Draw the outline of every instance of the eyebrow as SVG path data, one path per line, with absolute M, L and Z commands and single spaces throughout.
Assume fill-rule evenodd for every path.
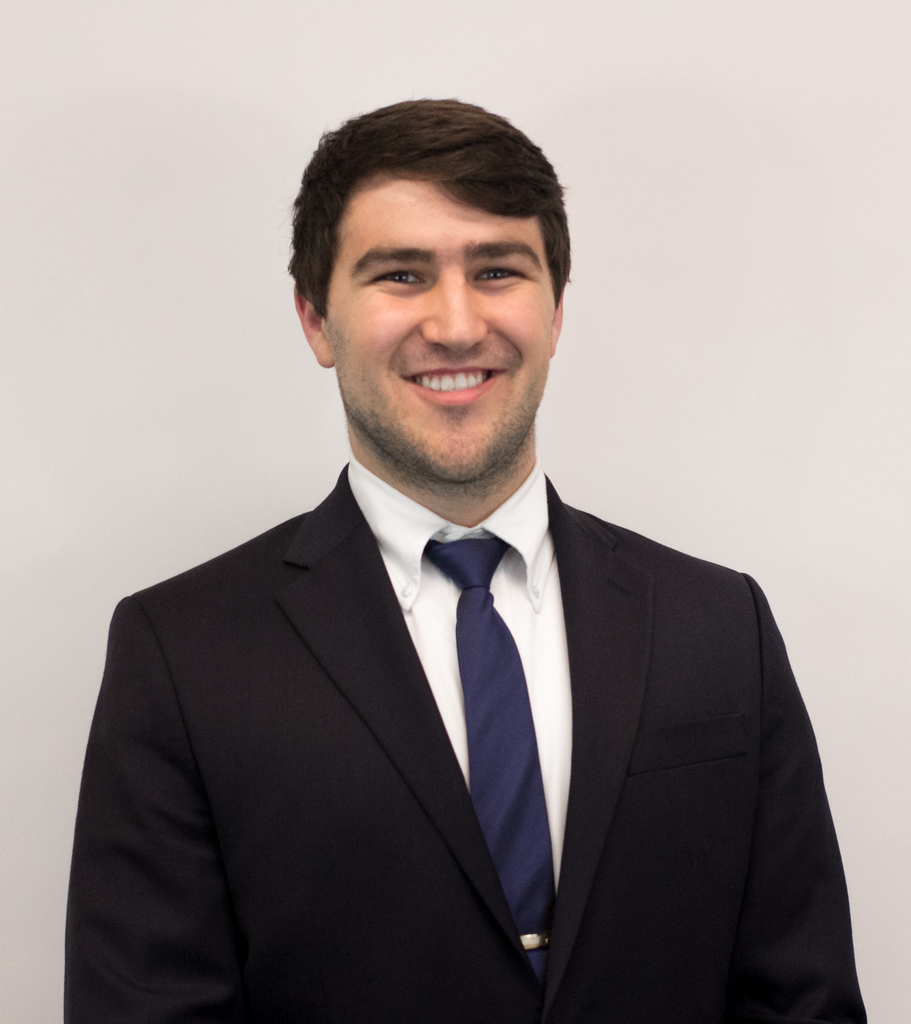
M 432 264 L 436 263 L 436 255 L 432 250 L 410 247 L 377 247 L 369 250 L 355 263 L 352 269 L 352 276 L 356 276 L 375 267 L 387 265 L 391 263 Z M 541 269 L 540 259 L 532 247 L 526 243 L 517 241 L 479 243 L 466 246 L 463 251 L 464 258 L 469 262 L 481 259 L 497 259 L 517 255 L 523 256 L 529 259 L 537 269 Z
M 524 256 L 530 260 L 537 269 L 541 269 L 540 259 L 532 247 L 526 243 L 517 241 L 481 243 L 465 247 L 464 253 L 466 260 L 489 259 L 496 259 L 516 255 Z
M 431 250 L 403 247 L 393 248 L 373 248 L 367 251 L 354 265 L 352 269 L 352 277 L 379 265 L 386 265 L 390 263 L 418 263 L 429 264 L 434 262 L 435 258 Z

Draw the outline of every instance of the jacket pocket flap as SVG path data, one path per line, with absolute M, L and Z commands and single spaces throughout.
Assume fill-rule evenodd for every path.
M 628 771 L 629 775 L 722 759 L 746 753 L 747 748 L 744 714 L 736 714 L 653 730 L 641 733 L 636 740 Z

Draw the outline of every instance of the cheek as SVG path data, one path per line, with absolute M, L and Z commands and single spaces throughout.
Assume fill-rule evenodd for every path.
M 554 305 L 541 299 L 528 301 L 527 297 L 519 297 L 516 302 L 500 310 L 498 315 L 492 319 L 491 326 L 505 337 L 511 339 L 516 346 L 521 349 L 526 358 L 534 358 L 537 354 L 548 359 L 552 351 L 554 332 Z
M 555 345 L 555 336 L 551 322 L 537 318 L 530 318 L 528 322 L 524 324 L 519 343 L 524 361 L 534 364 L 548 364 L 554 353 Z
M 379 301 L 374 301 L 363 306 L 352 320 L 349 336 L 364 360 L 379 363 L 391 359 L 404 342 L 414 331 L 414 317 L 410 310 Z

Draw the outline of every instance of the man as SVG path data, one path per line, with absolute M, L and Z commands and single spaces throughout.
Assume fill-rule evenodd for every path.
M 70 1024 L 212 1022 L 632 1022 L 636 1023 L 865 1021 L 854 971 L 846 892 L 813 737 L 767 604 L 750 578 L 685 556 L 563 505 L 535 463 L 534 420 L 560 330 L 570 251 L 561 188 L 542 152 L 505 120 L 456 101 L 416 101 L 374 111 L 325 136 L 305 174 L 296 205 L 292 264 L 299 320 L 320 365 L 335 368 L 348 422 L 353 461 L 322 506 L 205 565 L 121 602 L 112 626 L 107 666 L 89 744 L 76 833 L 68 925 L 67 1019 Z

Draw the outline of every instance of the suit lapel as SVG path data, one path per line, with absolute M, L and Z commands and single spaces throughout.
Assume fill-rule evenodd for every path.
M 637 728 L 644 692 L 651 637 L 651 578 L 612 553 L 618 541 L 603 523 L 563 505 L 548 481 L 550 527 L 557 557 L 568 644 L 572 694 L 573 726 L 572 767 L 564 847 L 546 985 L 545 1014 L 552 1003 L 571 954 L 624 779 Z
M 465 873 L 514 944 L 519 945 L 511 914 L 473 809 L 465 782 L 391 585 L 375 539 L 353 497 L 344 471 L 334 492 L 306 518 L 285 560 L 306 570 L 277 596 L 278 602 L 314 656 L 371 731 L 427 813 Z

